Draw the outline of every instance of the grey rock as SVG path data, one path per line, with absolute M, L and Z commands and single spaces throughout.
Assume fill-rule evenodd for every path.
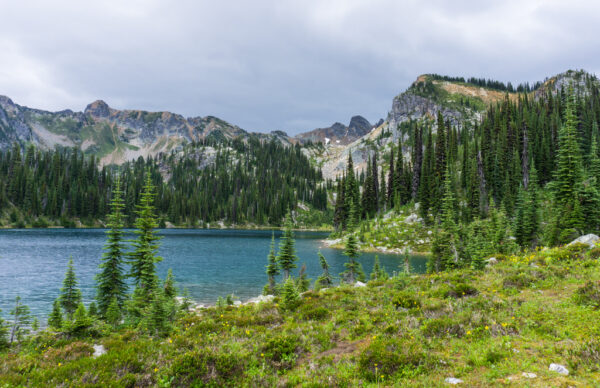
M 522 375 L 523 377 L 532 379 L 537 377 L 538 376 L 534 373 L 527 372 L 523 372 Z
M 92 355 L 93 358 L 96 358 L 106 353 L 106 350 L 103 345 L 95 345 L 97 344 L 93 345 L 94 352 Z
M 559 364 L 551 363 L 548 370 L 553 371 L 563 375 L 569 375 L 569 371 L 568 370 L 565 366 Z
M 354 283 L 354 287 L 365 287 L 366 285 L 365 283 L 358 281 Z
M 463 380 L 457 378 L 451 377 L 449 377 L 444 380 L 444 381 L 449 384 L 453 385 L 457 385 L 458 384 L 463 383 Z
M 587 245 L 591 248 L 595 246 L 595 244 L 599 239 L 600 241 L 600 237 L 594 234 L 586 234 L 588 235 L 581 236 L 566 245 L 570 245 L 578 243 L 582 243 Z

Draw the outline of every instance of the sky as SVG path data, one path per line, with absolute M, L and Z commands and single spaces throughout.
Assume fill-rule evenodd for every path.
M 17 104 L 54 111 L 68 109 L 80 111 L 90 102 L 100 98 L 116 109 L 168 110 L 188 117 L 214 115 L 250 131 L 267 132 L 281 129 L 291 134 L 328 126 L 337 121 L 347 124 L 353 115 L 362 115 L 372 123 L 387 116 L 393 97 L 405 90 L 420 74 L 435 73 L 456 76 L 490 78 L 515 84 L 538 81 L 569 69 L 583 69 L 598 74 L 600 67 L 600 1 L 511 0 L 497 1 L 471 0 L 304 0 L 294 1 L 232 0 L 226 1 L 178 0 L 16 1 L 0 0 L 0 95 L 9 95 Z

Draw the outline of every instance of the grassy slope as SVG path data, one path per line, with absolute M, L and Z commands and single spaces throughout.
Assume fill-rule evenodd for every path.
M 304 294 L 300 307 L 294 312 L 283 311 L 277 301 L 239 307 L 213 308 L 180 319 L 169 338 L 153 339 L 126 330 L 99 338 L 61 339 L 45 334 L 23 347 L 1 355 L 0 385 L 99 386 L 153 385 L 164 386 L 186 386 L 196 382 L 216 386 L 378 386 L 444 386 L 444 378 L 451 376 L 461 378 L 466 386 L 592 386 L 598 383 L 600 363 L 600 310 L 574 301 L 577 290 L 589 280 L 600 281 L 600 261 L 573 250 L 551 249 L 517 257 L 505 258 L 492 267 L 480 272 L 465 270 L 440 274 L 396 278 L 385 281 L 373 281 L 363 288 L 340 287 Z M 547 369 L 551 362 L 566 365 L 571 373 L 565 377 Z M 92 358 L 92 344 L 103 344 L 109 352 L 97 358 Z M 537 373 L 536 379 L 526 379 L 521 372 Z M 600 301 L 600 289 L 596 288 L 596 302 Z

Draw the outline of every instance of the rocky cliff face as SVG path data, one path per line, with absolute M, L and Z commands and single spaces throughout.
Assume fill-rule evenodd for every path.
M 104 101 L 96 101 L 88 105 L 83 112 L 73 112 L 69 110 L 57 112 L 50 112 L 33 109 L 16 104 L 7 97 L 0 96 L 0 148 L 5 149 L 11 146 L 13 142 L 25 143 L 32 142 L 41 148 L 50 149 L 57 146 L 78 147 L 86 152 L 98 155 L 103 163 L 119 163 L 139 157 L 155 155 L 160 152 L 168 152 L 179 147 L 184 142 L 201 140 L 210 137 L 227 139 L 247 135 L 245 131 L 218 118 L 212 116 L 187 118 L 170 112 L 150 112 L 138 110 L 119 110 L 110 108 Z
M 321 142 L 325 144 L 347 145 L 369 133 L 373 129 L 373 125 L 362 116 L 353 116 L 348 126 L 338 122 L 326 128 L 320 128 L 304 133 L 297 135 L 296 138 L 304 142 L 308 141 L 317 142 Z

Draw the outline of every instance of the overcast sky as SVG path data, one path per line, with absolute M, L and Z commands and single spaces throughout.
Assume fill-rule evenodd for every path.
M 0 15 L 0 92 L 22 105 L 51 110 L 83 110 L 89 102 L 101 98 L 116 109 L 167 110 L 189 116 L 214 115 L 252 131 L 284 130 L 291 134 L 329 125 L 336 121 L 347 123 L 351 116 L 359 114 L 374 122 L 386 116 L 394 96 L 403 91 L 422 73 L 483 77 L 512 82 L 536 81 L 571 68 L 582 68 L 594 73 L 600 71 L 600 1 L 495 1 L 307 0 L 291 1 L 231 0 L 227 1 L 177 0 L 51 1 L 3 0 Z

